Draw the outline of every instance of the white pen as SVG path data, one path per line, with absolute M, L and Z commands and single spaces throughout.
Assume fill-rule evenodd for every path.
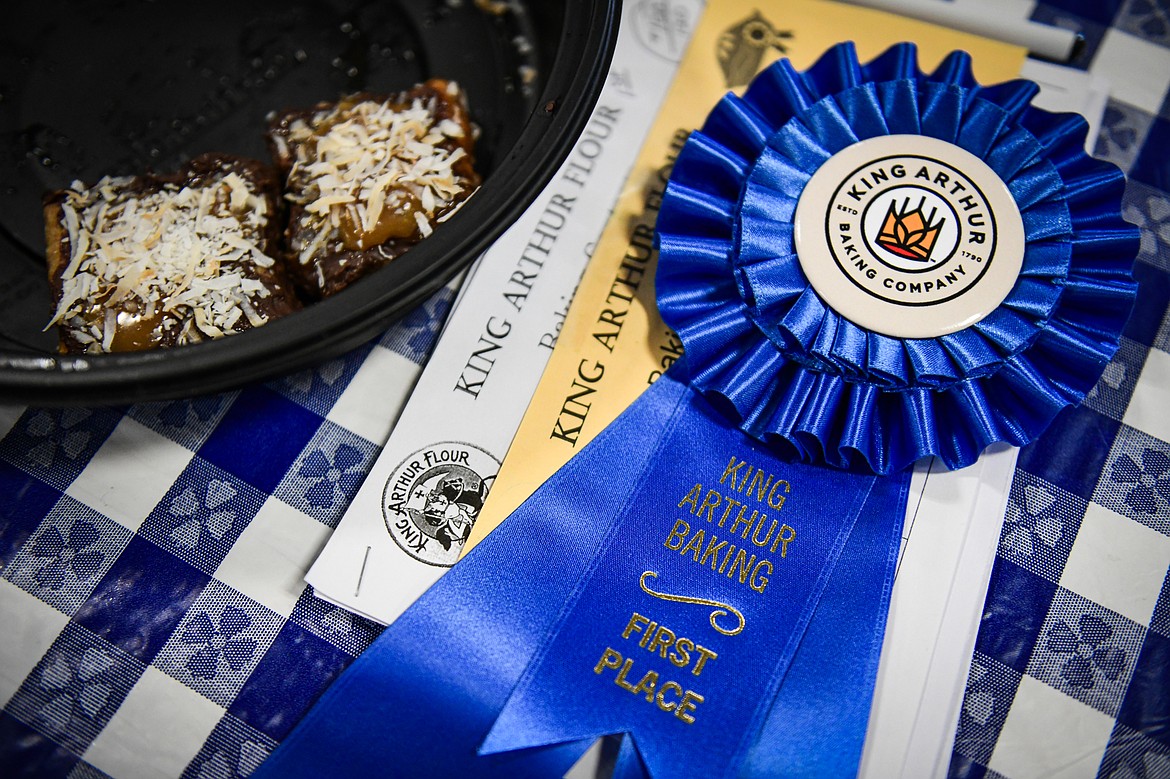
M 846 0 L 854 4 L 882 10 L 1025 47 L 1035 56 L 1057 62 L 1066 62 L 1074 56 L 1083 39 L 1077 32 L 1027 20 L 1008 17 L 984 9 L 976 10 L 941 0 Z

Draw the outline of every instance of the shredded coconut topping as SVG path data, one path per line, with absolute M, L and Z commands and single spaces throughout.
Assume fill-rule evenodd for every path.
M 229 333 L 243 316 L 253 327 L 266 321 L 254 302 L 271 294 L 265 284 L 244 271 L 251 264 L 270 268 L 275 262 L 258 247 L 269 218 L 266 199 L 253 193 L 239 173 L 232 172 L 196 186 L 165 185 L 161 190 L 142 194 L 129 189 L 130 178 L 105 177 L 91 190 L 74 181 L 61 205 L 70 252 L 61 280 L 61 298 L 50 324 L 65 323 L 88 350 L 96 344 L 108 352 L 118 327 L 133 320 L 181 330 L 177 343 L 195 342 Z
M 470 183 L 454 171 L 452 165 L 467 154 L 456 143 L 466 135 L 458 121 L 437 118 L 433 99 L 414 98 L 407 108 L 373 100 L 341 105 L 292 122 L 287 137 L 296 154 L 289 176 L 289 200 L 304 206 L 303 226 L 308 227 L 308 235 L 293 239 L 293 249 L 302 265 L 309 262 L 322 249 L 338 250 L 348 242 L 349 248 L 366 249 L 381 243 L 388 237 L 428 236 L 436 220 L 455 205 Z

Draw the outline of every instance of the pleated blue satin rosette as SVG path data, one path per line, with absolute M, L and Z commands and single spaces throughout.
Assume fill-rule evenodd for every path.
M 683 338 L 686 356 L 380 636 L 324 696 L 262 768 L 259 776 L 561 776 L 598 736 L 623 733 L 615 776 L 848 776 L 856 773 L 868 717 L 913 462 L 934 455 L 952 469 L 968 465 L 995 441 L 1021 445 L 1037 437 L 1059 411 L 1081 401 L 1115 352 L 1136 291 L 1130 273 L 1139 238 L 1118 213 L 1124 178 L 1116 168 L 1084 155 L 1085 121 L 1034 109 L 1035 85 L 1021 80 L 984 88 L 973 79 L 967 54 L 953 53 L 929 76 L 918 69 L 914 46 L 902 43 L 862 66 L 850 44 L 841 44 L 803 73 L 782 60 L 759 75 L 742 97 L 725 96 L 680 153 L 659 215 L 658 303 L 664 320 Z
M 728 95 L 680 155 L 660 218 L 659 309 L 684 340 L 694 386 L 729 412 L 745 431 L 802 460 L 887 474 L 897 472 L 925 455 L 938 455 L 951 469 L 969 465 L 992 442 L 1023 445 L 1037 436 L 1060 410 L 1081 401 L 1115 351 L 1136 291 L 1130 273 L 1138 234 L 1117 214 L 1125 178 L 1117 168 L 1083 153 L 1086 125 L 1078 115 L 1046 113 L 1029 105 L 1038 88 L 1024 80 L 982 88 L 975 82 L 966 53 L 954 52 L 929 76 L 918 71 L 914 46 L 903 43 L 862 67 L 848 44 L 832 49 L 804 75 L 783 60 L 759 75 L 741 99 Z M 896 338 L 859 326 L 823 302 L 802 271 L 794 243 L 794 214 L 806 182 L 834 155 L 859 142 L 897 135 L 921 136 L 950 143 L 982 160 L 1006 186 L 1019 210 L 1026 241 L 1018 277 L 1000 304 L 969 326 L 931 338 Z

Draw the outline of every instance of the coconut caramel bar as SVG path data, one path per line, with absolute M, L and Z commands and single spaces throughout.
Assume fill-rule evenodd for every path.
M 303 295 L 314 299 L 334 294 L 365 274 L 393 260 L 433 232 L 481 183 L 474 166 L 474 138 L 464 94 L 454 82 L 434 79 L 394 95 L 357 94 L 307 110 L 287 111 L 273 117 L 267 137 L 277 165 L 285 177 L 285 197 L 290 211 L 285 240 L 289 270 Z
M 271 169 L 253 160 L 212 153 L 194 159 L 175 174 L 104 178 L 91 187 L 75 181 L 70 188 L 49 193 L 45 198 L 46 256 L 55 309 L 49 325 L 57 324 L 62 353 L 94 353 L 130 351 L 195 343 L 256 327 L 301 307 L 290 283 L 277 261 L 274 248 L 279 231 L 277 180 Z

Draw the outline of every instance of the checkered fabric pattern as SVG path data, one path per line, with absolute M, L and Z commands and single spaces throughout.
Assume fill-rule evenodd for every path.
M 308 371 L 227 394 L 116 409 L 0 409 L 0 617 L 0 777 L 245 777 L 272 751 L 318 696 L 379 633 L 381 627 L 317 599 L 302 579 L 382 446 L 435 340 L 454 293 L 447 287 L 375 342 Z
M 1130 177 L 1124 201 L 1124 217 L 1142 228 L 1142 243 L 1136 269 L 1140 296 L 1117 355 L 1082 407 L 1064 413 L 1049 432 L 1021 452 L 969 675 L 949 774 L 957 779 L 1055 777 L 1170 778 L 1170 317 L 1170 36 L 1170 5 L 1164 0 L 1041 3 L 1032 18 L 1081 31 L 1087 42 L 1075 65 L 1108 78 L 1113 88 L 1095 155 L 1118 164 Z

